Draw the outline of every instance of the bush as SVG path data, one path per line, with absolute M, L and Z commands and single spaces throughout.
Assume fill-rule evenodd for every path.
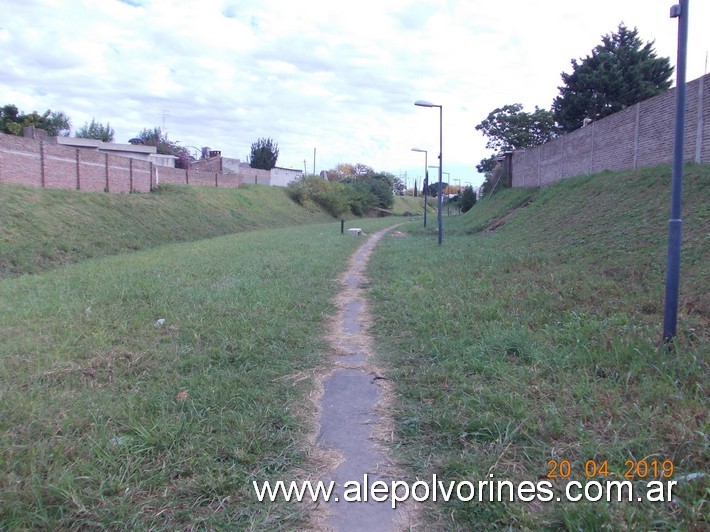
M 371 192 L 370 180 L 355 180 L 351 182 L 330 182 L 317 176 L 304 176 L 288 185 L 287 192 L 292 199 L 305 207 L 310 203 L 315 203 L 324 209 L 333 216 L 337 217 L 349 212 L 359 216 L 365 215 L 369 209 L 380 204 L 383 200 Z
M 469 210 L 475 205 L 476 201 L 476 195 L 471 186 L 467 186 L 464 190 L 460 200 L 461 204 L 461 211 L 465 213 Z

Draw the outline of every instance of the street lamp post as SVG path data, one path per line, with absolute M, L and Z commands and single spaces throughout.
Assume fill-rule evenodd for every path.
M 443 238 L 442 215 L 442 179 L 443 151 L 443 106 L 434 104 L 430 102 L 422 100 L 417 100 L 414 106 L 431 107 L 429 108 L 436 107 L 439 109 L 440 119 L 440 137 L 439 141 L 440 146 L 439 157 L 438 202 L 437 200 L 438 208 L 438 244 L 441 245 Z
M 423 152 L 425 155 L 425 174 L 423 190 L 424 190 L 424 226 L 426 229 L 427 223 L 427 199 L 428 177 L 428 172 L 427 159 L 428 157 L 427 150 L 416 148 L 412 148 L 412 151 L 417 152 Z
M 682 228 L 681 209 L 683 177 L 683 155 L 684 145 L 686 85 L 685 81 L 687 49 L 689 0 L 680 0 L 680 3 L 672 6 L 670 14 L 672 18 L 678 18 L 678 43 L 676 69 L 676 92 L 674 148 L 673 157 L 670 217 L 669 221 L 665 297 L 664 310 L 663 341 L 667 349 L 671 349 L 673 339 L 676 335 L 680 273 L 680 259 Z

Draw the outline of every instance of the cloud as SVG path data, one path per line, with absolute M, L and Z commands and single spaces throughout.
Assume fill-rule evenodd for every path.
M 255 139 L 269 135 L 280 144 L 281 165 L 302 167 L 304 158 L 311 162 L 316 147 L 318 170 L 343 162 L 361 162 L 383 171 L 408 172 L 410 178 L 422 173 L 420 156 L 409 151 L 413 146 L 430 150 L 430 162 L 438 155 L 438 110 L 413 107 L 414 100 L 427 99 L 444 105 L 444 165 L 461 181 L 479 182 L 474 165 L 486 155 L 485 140 L 474 128 L 492 109 L 510 103 L 548 107 L 557 92 L 561 71 L 570 71 L 570 59 L 586 56 L 605 33 L 615 30 L 620 20 L 638 27 L 643 40 L 655 40 L 659 55 L 675 57 L 677 25 L 669 19 L 666 0 L 598 0 L 594 5 L 558 0 L 539 2 L 508 0 L 494 4 L 477 0 L 362 0 L 356 3 L 267 0 L 69 0 L 0 0 L 3 15 L 0 25 L 0 94 L 25 111 L 64 110 L 78 126 L 94 118 L 115 127 L 118 141 L 126 141 L 145 127 L 165 126 L 171 138 L 196 147 L 207 145 L 243 159 Z M 692 5 L 688 70 L 689 79 L 702 75 L 705 53 L 710 44 L 701 22 L 710 18 L 707 2 Z

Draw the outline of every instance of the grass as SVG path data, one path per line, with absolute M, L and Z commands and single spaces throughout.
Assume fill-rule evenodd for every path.
M 222 189 L 182 185 L 164 185 L 150 194 L 111 194 L 34 188 L 0 183 L 0 278 L 44 271 L 65 264 L 118 253 L 147 249 L 172 242 L 193 241 L 238 232 L 327 221 L 333 218 L 319 210 L 307 211 L 289 199 L 283 188 L 246 185 L 239 189 Z
M 341 235 L 339 222 L 281 229 L 256 231 L 91 260 L 39 274 L 6 279 L 0 282 L 0 453 L 0 529 L 291 529 L 305 526 L 304 507 L 287 503 L 259 504 L 251 490 L 251 480 L 303 477 L 308 457 L 307 437 L 314 428 L 307 415 L 311 381 L 303 377 L 324 362 L 323 326 L 333 310 L 330 300 L 338 287 L 334 279 L 360 240 Z M 392 222 L 387 220 L 357 220 L 368 231 Z
M 626 460 L 673 461 L 676 479 L 690 473 L 708 473 L 708 405 L 709 359 L 710 167 L 689 165 L 686 172 L 679 332 L 673 354 L 660 349 L 670 173 L 666 166 L 622 174 L 604 174 L 567 180 L 542 190 L 510 190 L 478 203 L 468 214 L 445 219 L 444 243 L 437 248 L 435 228 L 422 229 L 418 223 L 400 228 L 411 237 L 391 240 L 377 248 L 370 264 L 377 340 L 383 361 L 396 388 L 396 441 L 392 452 L 413 478 L 480 481 L 489 479 L 536 482 L 549 474 L 548 460 L 569 460 L 573 470 L 569 480 L 585 481 L 584 466 L 588 460 L 609 465 L 609 475 L 596 480 L 623 479 Z M 459 502 L 428 504 L 422 512 L 426 528 L 441 529 L 675 529 L 698 530 L 708 527 L 707 495 L 710 484 L 707 476 L 676 485 L 673 503 Z M 565 479 L 554 480 L 555 494 L 561 495 Z M 644 479 L 632 479 L 639 490 Z
M 391 210 L 392 213 L 396 215 L 404 215 L 423 216 L 423 197 L 401 196 L 394 196 L 394 204 Z M 430 199 L 427 213 L 431 213 L 435 212 L 435 199 L 432 206 L 431 199 Z
M 340 235 L 340 222 L 286 227 L 330 218 L 302 210 L 275 189 L 248 187 L 240 191 L 174 186 L 154 194 L 111 195 L 6 187 L 0 196 L 0 262 L 4 267 L 0 289 L 0 529 L 296 529 L 308 526 L 305 507 L 285 503 L 259 504 L 251 491 L 251 480 L 295 479 L 314 473 L 308 454 L 310 373 L 325 360 L 324 323 L 331 313 L 337 275 L 361 240 Z M 586 460 L 607 461 L 611 479 L 621 478 L 626 460 L 673 460 L 676 477 L 708 471 L 708 366 L 710 167 L 690 165 L 686 171 L 679 335 L 672 356 L 660 348 L 670 170 L 664 167 L 570 179 L 542 190 L 510 190 L 483 201 L 464 215 L 444 216 L 444 243 L 437 247 L 435 216 L 425 230 L 419 218 L 400 229 L 410 236 L 382 240 L 370 262 L 369 287 L 382 366 L 396 387 L 394 454 L 413 479 L 484 480 L 538 481 L 549 473 L 548 459 L 570 460 L 573 480 L 582 480 Z M 708 477 L 678 483 L 673 503 L 435 503 L 422 512 L 428 529 L 706 529 Z M 399 219 L 349 221 L 370 233 Z M 554 486 L 559 495 L 565 480 L 557 479 Z

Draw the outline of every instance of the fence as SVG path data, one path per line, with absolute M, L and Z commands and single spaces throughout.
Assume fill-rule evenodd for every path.
M 91 150 L 64 146 L 41 140 L 0 134 L 0 183 L 15 183 L 47 188 L 58 188 L 121 193 L 136 192 L 148 192 L 161 183 L 176 183 L 209 186 L 238 188 L 243 183 L 240 175 L 179 169 L 158 166 L 148 161 L 123 157 Z
M 674 88 L 549 142 L 537 148 L 514 151 L 512 165 L 512 187 L 540 187 L 559 180 L 578 175 L 595 173 L 606 170 L 618 171 L 645 166 L 670 163 L 673 157 L 675 94 Z M 686 86 L 686 104 L 684 160 L 710 164 L 710 74 L 689 82 Z

